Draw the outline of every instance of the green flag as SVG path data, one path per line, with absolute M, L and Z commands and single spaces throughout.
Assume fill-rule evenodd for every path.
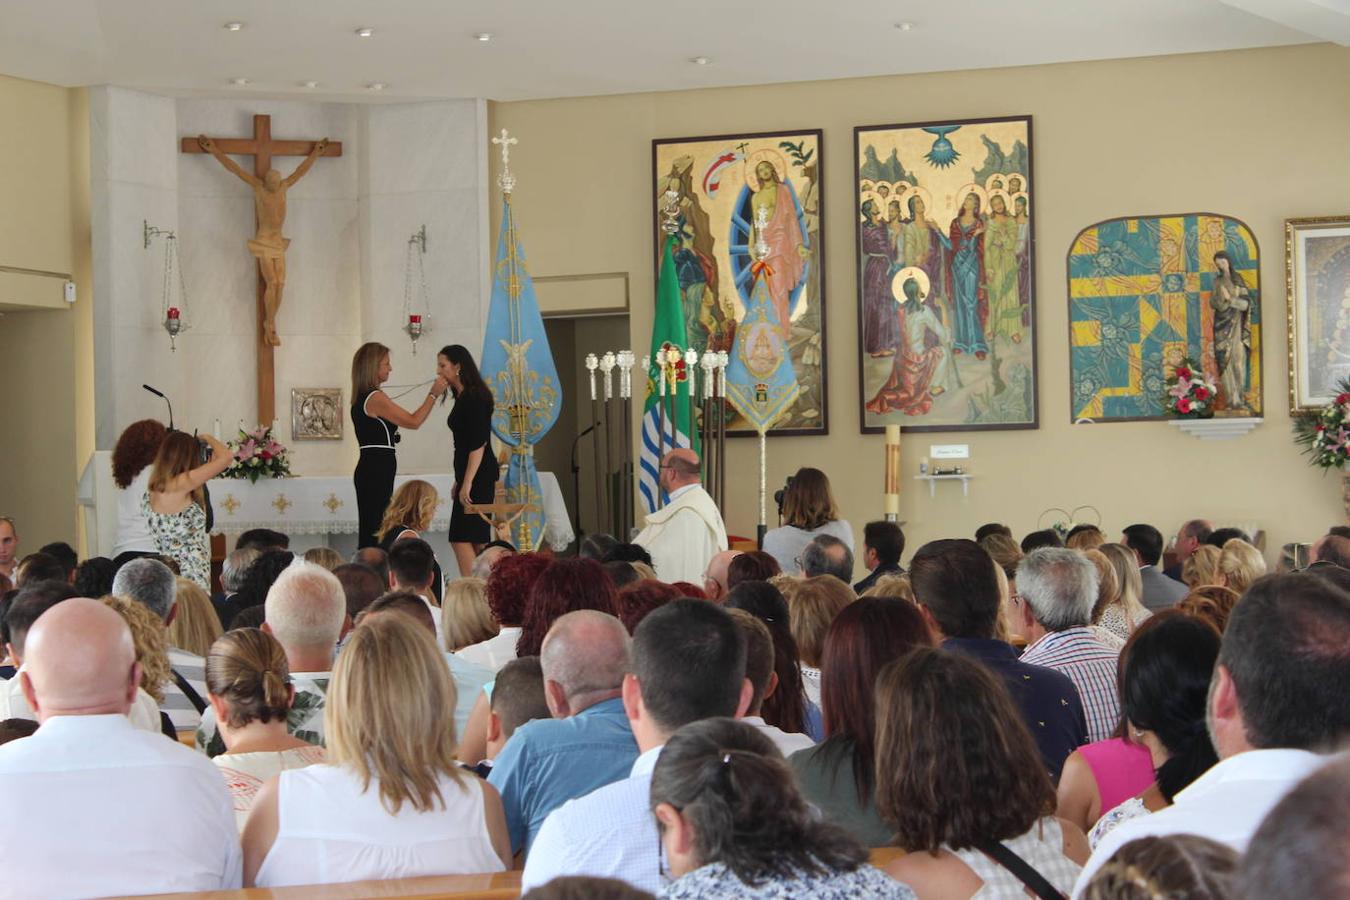
M 647 386 L 642 427 L 639 488 L 647 512 L 658 509 L 660 447 L 691 447 L 698 451 L 695 423 L 691 421 L 690 398 L 693 372 L 686 371 L 683 355 L 689 346 L 685 328 L 685 314 L 672 251 L 678 239 L 673 235 L 667 237 L 662 251 L 651 343 L 651 364 L 647 373 Z M 680 354 L 674 400 L 667 395 L 663 415 L 660 406 L 661 396 L 658 386 L 659 360 L 672 349 Z M 664 440 L 660 437 L 664 421 Z M 671 389 L 667 380 L 667 393 Z

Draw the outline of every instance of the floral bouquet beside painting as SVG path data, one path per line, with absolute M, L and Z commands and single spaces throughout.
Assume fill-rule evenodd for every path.
M 263 478 L 284 478 L 293 476 L 289 464 L 288 449 L 274 438 L 272 427 L 259 426 L 250 432 L 240 428 L 237 438 L 227 444 L 234 454 L 234 460 L 221 477 L 246 479 L 254 483 Z
M 1293 422 L 1296 442 L 1302 446 L 1312 465 L 1326 469 L 1342 469 L 1350 455 L 1350 379 L 1342 379 L 1339 385 L 1339 393 L 1333 400 L 1319 411 L 1294 417 Z
M 1182 358 L 1175 367 L 1173 375 L 1166 380 L 1164 407 L 1168 416 L 1176 418 L 1200 419 L 1213 417 L 1217 390 L 1215 384 L 1208 379 L 1202 369 L 1189 358 Z

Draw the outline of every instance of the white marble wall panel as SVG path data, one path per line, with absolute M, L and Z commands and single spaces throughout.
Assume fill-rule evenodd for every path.
M 367 149 L 362 161 L 361 232 L 366 264 L 362 279 L 362 331 L 364 340 L 378 340 L 390 346 L 395 373 L 390 382 L 409 385 L 431 377 L 438 348 L 460 342 L 478 355 L 482 348 L 487 292 L 484 261 L 487 221 L 483 186 L 487 171 L 481 147 L 486 140 L 484 106 L 475 100 L 364 107 L 361 114 Z M 421 261 L 426 274 L 429 328 L 414 358 L 404 327 L 404 292 L 407 239 L 423 225 L 427 227 L 427 250 Z M 451 457 L 451 445 L 444 424 L 445 412 L 439 407 L 420 432 L 406 435 L 400 450 L 400 470 L 412 472 L 445 471 Z M 415 391 L 405 399 L 414 405 L 421 397 Z
M 173 396 L 179 426 L 209 428 L 219 418 L 226 432 L 256 419 L 256 264 L 245 248 L 256 227 L 250 189 L 207 156 L 178 152 L 183 135 L 251 136 L 253 114 L 270 114 L 275 139 L 313 139 L 324 136 L 344 142 L 344 157 L 323 159 L 290 191 L 285 233 L 293 241 L 288 251 L 286 292 L 278 323 L 283 343 L 275 355 L 277 416 L 297 472 L 316 475 L 351 471 L 357 451 L 350 430 L 342 442 L 294 442 L 289 431 L 290 391 L 296 387 L 341 387 L 347 395 L 351 355 L 363 340 L 379 340 L 391 346 L 395 383 L 415 383 L 433 378 L 437 348 L 458 342 L 480 352 L 487 305 L 486 113 L 478 100 L 367 107 L 289 101 L 172 99 L 107 86 L 91 92 L 98 444 L 110 448 L 123 426 L 139 417 L 163 415 L 162 402 L 140 389 L 143 382 L 159 385 Z M 173 354 L 161 324 L 162 242 L 147 251 L 141 245 L 141 220 L 177 231 L 191 328 L 180 336 Z M 410 235 L 425 223 L 428 233 L 426 269 L 431 329 L 415 357 L 403 329 L 404 252 Z M 400 451 L 400 469 L 409 472 L 446 471 L 452 453 L 440 406 L 420 431 L 407 433 Z M 288 175 L 301 160 L 277 158 L 276 168 Z M 414 390 L 405 400 L 415 406 L 423 394 Z

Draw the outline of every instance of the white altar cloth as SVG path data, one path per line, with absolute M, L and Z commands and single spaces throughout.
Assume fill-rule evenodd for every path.
M 210 484 L 216 531 L 234 535 L 253 528 L 269 528 L 288 534 L 356 534 L 358 526 L 356 497 L 351 475 L 336 476 L 305 476 L 281 479 L 261 479 L 255 483 L 238 479 L 215 479 Z M 556 551 L 563 551 L 575 537 L 557 479 L 552 472 L 539 472 L 545 517 L 544 541 Z M 394 490 L 411 479 L 421 479 L 433 485 L 441 497 L 430 531 L 442 534 L 448 529 L 454 478 L 449 474 L 397 475 Z
M 246 480 L 216 478 L 209 483 L 217 531 L 235 535 L 252 528 L 267 527 L 291 535 L 356 534 L 358 523 L 356 497 L 350 474 L 261 480 L 254 485 Z M 108 555 L 116 537 L 116 491 L 111 478 L 110 451 L 94 451 L 87 463 L 79 483 L 79 502 L 85 509 L 84 526 L 90 555 Z M 539 472 L 545 517 L 544 543 L 559 553 L 575 538 L 558 480 L 552 472 Z M 443 537 L 448 528 L 453 477 L 449 474 L 432 475 L 404 475 L 396 478 L 396 487 L 409 479 L 420 478 L 435 486 L 442 499 L 431 529 Z

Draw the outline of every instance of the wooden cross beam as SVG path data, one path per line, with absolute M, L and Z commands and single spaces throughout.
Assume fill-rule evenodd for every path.
M 263 179 L 273 167 L 273 156 L 308 156 L 316 149 L 316 142 L 305 140 L 272 140 L 269 115 L 254 115 L 253 120 L 253 136 L 249 138 L 213 138 L 216 148 L 225 155 L 250 156 L 254 158 L 254 173 L 257 179 Z M 257 391 L 258 425 L 270 425 L 275 418 L 275 387 L 274 346 L 265 339 L 263 326 L 266 318 L 264 298 L 267 288 L 261 267 L 264 263 L 260 258 L 256 300 L 258 320 L 257 349 Z M 201 145 L 197 136 L 182 138 L 180 150 L 184 153 L 198 154 L 208 152 Z M 320 155 L 328 157 L 339 157 L 343 154 L 341 142 L 330 142 Z

